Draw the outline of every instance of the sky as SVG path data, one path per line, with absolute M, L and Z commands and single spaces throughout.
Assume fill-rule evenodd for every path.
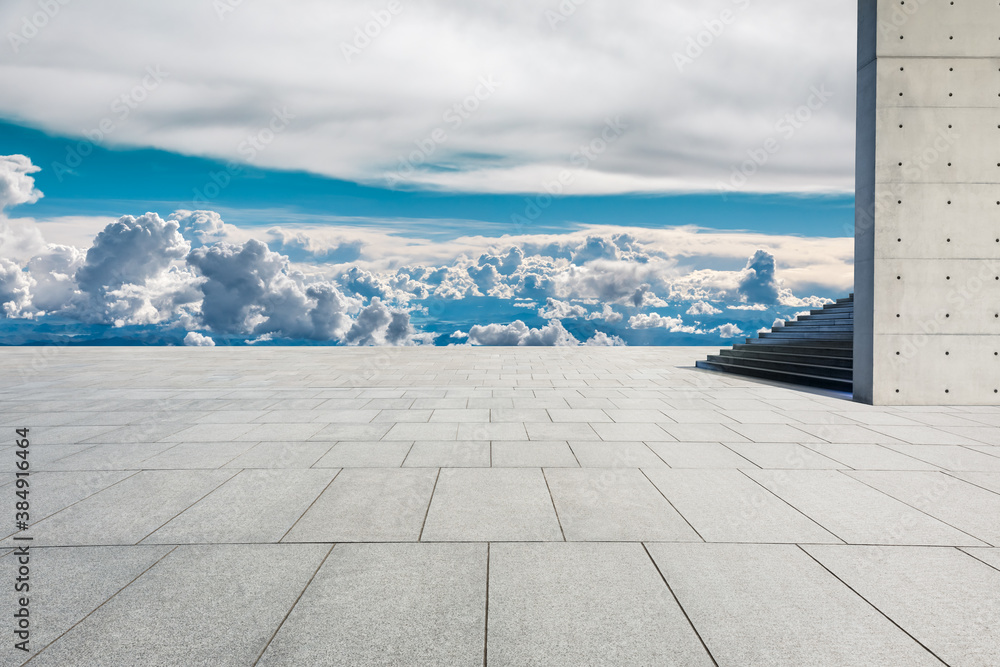
M 191 0 L 140 5 L 117 0 L 13 0 L 0 9 L 0 344 L 257 345 L 610 345 L 729 344 L 852 291 L 856 4 L 842 0 L 819 5 L 783 0 L 646 1 L 578 0 L 285 1 Z

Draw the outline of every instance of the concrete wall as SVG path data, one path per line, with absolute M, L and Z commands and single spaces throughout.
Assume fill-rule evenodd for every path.
M 859 0 L 857 181 L 855 307 L 855 400 L 882 405 L 1000 404 L 1000 1 L 988 0 Z

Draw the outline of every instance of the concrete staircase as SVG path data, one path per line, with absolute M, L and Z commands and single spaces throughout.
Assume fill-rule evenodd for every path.
M 808 315 L 745 341 L 695 364 L 699 368 L 847 392 L 853 392 L 853 294 Z

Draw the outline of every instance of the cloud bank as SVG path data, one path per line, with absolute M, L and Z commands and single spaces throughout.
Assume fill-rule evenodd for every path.
M 382 26 L 373 24 L 373 12 L 385 12 L 386 4 L 343 0 L 287 0 L 277 12 L 273 3 L 192 0 L 152 3 L 117 0 L 59 3 L 58 12 L 39 30 L 24 27 L 39 10 L 38 0 L 11 0 L 0 5 L 6 55 L 0 73 L 0 117 L 55 133 L 113 146 L 150 147 L 269 168 L 300 170 L 363 183 L 476 192 L 585 193 L 654 192 L 728 189 L 747 192 L 852 191 L 853 177 L 856 3 L 843 0 L 829 2 L 722 0 L 665 3 L 660 0 L 505 0 L 401 2 L 402 10 Z

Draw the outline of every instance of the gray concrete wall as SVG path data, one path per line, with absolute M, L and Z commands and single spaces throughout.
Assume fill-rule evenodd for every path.
M 1000 1 L 990 0 L 859 0 L 856 251 L 855 400 L 883 405 L 964 404 L 1000 404 Z

